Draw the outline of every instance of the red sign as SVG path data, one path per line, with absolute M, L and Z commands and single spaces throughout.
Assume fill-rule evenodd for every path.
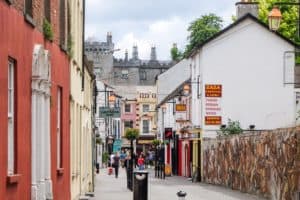
M 222 97 L 222 85 L 216 84 L 209 84 L 205 85 L 205 97 Z
M 205 116 L 205 125 L 221 125 L 222 123 L 222 117 L 220 116 Z
M 173 133 L 172 128 L 165 128 L 165 139 L 172 139 Z

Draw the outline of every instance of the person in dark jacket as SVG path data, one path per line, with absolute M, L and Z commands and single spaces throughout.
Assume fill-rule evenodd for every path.
M 113 163 L 112 166 L 115 170 L 115 177 L 118 178 L 118 174 L 119 166 L 120 157 L 119 157 L 118 153 L 116 153 L 113 159 Z

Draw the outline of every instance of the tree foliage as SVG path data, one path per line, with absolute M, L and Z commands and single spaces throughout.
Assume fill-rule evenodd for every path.
M 278 32 L 282 34 L 284 36 L 299 44 L 300 41 L 297 33 L 298 15 L 297 10 L 298 10 L 297 6 L 285 5 L 278 5 L 279 10 L 280 9 L 282 16 L 282 18 Z M 268 16 L 273 7 L 274 3 L 279 1 L 277 0 L 258 0 L 259 6 L 259 14 L 258 18 L 265 23 L 268 24 Z M 298 2 L 298 0 L 280 0 L 280 2 Z
M 139 135 L 139 129 L 132 128 L 128 128 L 127 130 L 126 128 L 125 137 L 125 138 L 129 140 L 133 140 L 137 139 L 137 138 Z
M 240 125 L 240 122 L 238 121 L 233 121 L 230 119 L 228 119 L 228 123 L 227 123 L 226 127 L 221 127 L 222 134 L 225 135 L 239 134 L 243 132 L 243 130 Z
M 193 49 L 198 45 L 202 43 L 217 33 L 221 30 L 223 21 L 222 18 L 216 15 L 211 13 L 211 14 L 201 16 L 201 17 L 192 22 L 191 23 L 187 30 L 189 31 L 189 35 L 188 37 L 189 43 L 186 47 L 184 54 L 184 56 L 186 56 L 191 53 L 192 49 Z
M 170 51 L 171 55 L 172 61 L 176 61 L 177 62 L 182 59 L 183 55 L 182 54 L 179 50 L 176 45 L 173 45 L 173 46 Z

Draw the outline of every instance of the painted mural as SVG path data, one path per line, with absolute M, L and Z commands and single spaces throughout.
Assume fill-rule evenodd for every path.
M 296 195 L 299 195 L 297 191 L 300 191 L 300 178 L 299 174 L 300 170 L 300 127 L 297 128 L 279 129 L 272 131 L 261 131 L 246 133 L 239 135 L 224 137 L 220 137 L 216 139 L 208 139 L 204 140 L 203 163 L 203 178 L 204 182 L 212 184 L 221 185 L 244 192 L 258 194 L 268 197 L 275 200 L 291 200 L 296 199 Z

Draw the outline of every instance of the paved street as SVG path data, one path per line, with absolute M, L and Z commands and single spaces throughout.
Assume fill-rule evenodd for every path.
M 246 194 L 221 187 L 209 185 L 205 184 L 193 183 L 185 178 L 181 177 L 168 177 L 164 180 L 154 178 L 153 171 L 150 171 L 149 190 L 148 192 L 149 196 L 149 200 L 165 200 L 178 199 L 176 193 L 180 190 L 187 192 L 186 200 L 240 200 L 238 199 L 247 200 L 258 200 L 263 199 L 252 195 Z M 92 199 L 103 200 L 133 200 L 132 194 L 134 194 L 128 190 L 126 186 L 126 174 L 124 169 L 120 167 L 120 173 L 119 178 L 116 179 L 114 175 L 107 175 L 107 169 L 101 169 L 100 173 L 96 177 L 96 182 L 95 197 Z

